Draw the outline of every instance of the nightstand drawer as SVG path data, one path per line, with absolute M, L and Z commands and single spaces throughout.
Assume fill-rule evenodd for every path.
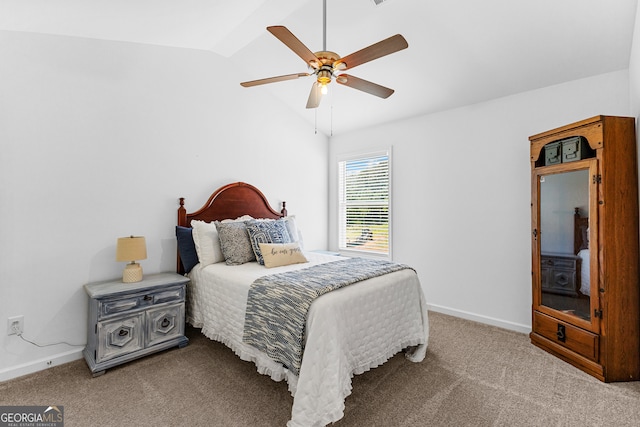
M 576 259 L 572 257 L 561 257 L 547 256 L 543 254 L 541 257 L 541 262 L 543 266 L 545 265 L 552 266 L 558 268 L 574 269 L 575 271 L 576 265 Z
M 577 295 L 577 291 L 579 284 L 580 258 L 574 255 L 568 254 L 541 254 L 540 262 L 541 284 L 543 292 L 566 295 Z
M 165 306 L 148 310 L 147 313 L 147 346 L 151 346 L 166 341 L 184 334 L 184 322 L 181 320 L 184 319 L 184 303 L 180 303 L 175 305 Z
M 147 307 L 154 305 L 167 303 L 184 301 L 185 297 L 185 290 L 183 285 L 176 288 L 159 291 L 153 291 L 140 293 L 123 297 L 117 297 L 101 300 L 99 302 L 99 313 L 101 317 L 104 317 L 120 313 L 124 313 Z
M 99 305 L 100 307 L 100 314 L 105 316 L 112 314 L 120 313 L 136 309 L 141 306 L 141 301 L 139 297 L 135 297 L 133 298 L 119 299 L 108 301 L 100 301 Z
M 170 290 L 159 292 L 153 294 L 153 304 L 159 304 L 163 303 L 184 301 L 185 297 L 184 292 L 184 287 L 181 287 Z
M 99 340 L 97 349 L 96 362 L 100 362 L 140 350 L 144 348 L 143 321 L 145 313 L 141 312 L 137 314 L 129 317 L 115 319 L 110 321 L 99 322 L 97 326 Z

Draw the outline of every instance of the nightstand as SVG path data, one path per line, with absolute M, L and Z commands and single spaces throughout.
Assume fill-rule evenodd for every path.
M 189 339 L 184 335 L 185 327 L 185 289 L 189 279 L 174 273 L 162 273 L 145 276 L 142 281 L 134 283 L 123 283 L 121 279 L 112 281 L 87 284 L 84 287 L 89 297 L 89 305 L 87 343 L 83 355 L 94 377 L 104 374 L 106 369 L 174 346 L 183 347 L 187 345 Z

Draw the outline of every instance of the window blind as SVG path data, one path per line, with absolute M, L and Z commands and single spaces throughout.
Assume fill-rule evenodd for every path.
M 357 251 L 386 256 L 390 256 L 390 154 L 386 151 L 339 160 L 339 249 L 346 251 Z

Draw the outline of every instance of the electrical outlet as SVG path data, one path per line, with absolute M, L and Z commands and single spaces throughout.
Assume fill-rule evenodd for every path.
M 24 316 L 20 315 L 20 316 L 9 317 L 7 321 L 7 335 L 19 334 L 23 333 L 24 327 Z

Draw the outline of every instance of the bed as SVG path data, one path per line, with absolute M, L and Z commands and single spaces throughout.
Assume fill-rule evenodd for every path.
M 589 227 L 589 218 L 581 216 L 580 210 L 577 206 L 574 210 L 574 253 L 581 259 L 579 276 L 580 280 L 579 291 L 581 295 L 590 296 L 590 262 L 589 239 L 588 233 Z
M 180 199 L 176 231 L 178 236 L 178 254 L 177 271 L 190 277 L 187 300 L 187 321 L 209 338 L 224 343 L 242 359 L 255 364 L 259 373 L 270 376 L 275 381 L 285 380 L 293 397 L 291 418 L 287 426 L 323 426 L 343 418 L 346 398 L 351 392 L 351 380 L 354 375 L 363 373 L 382 364 L 401 351 L 412 362 L 421 362 L 426 354 L 429 332 L 425 298 L 416 272 L 408 266 L 396 267 L 391 271 L 322 294 L 311 302 L 303 320 L 302 354 L 298 364 L 273 356 L 271 342 L 258 347 L 250 339 L 250 316 L 255 310 L 256 286 L 260 281 L 306 274 L 317 269 L 325 271 L 334 270 L 337 276 L 346 263 L 367 263 L 367 260 L 353 260 L 331 254 L 303 250 L 301 234 L 295 225 L 295 216 L 288 216 L 284 202 L 282 211 L 278 212 L 271 207 L 262 192 L 249 184 L 237 182 L 218 188 L 200 210 L 187 214 L 184 198 Z M 260 243 L 264 265 L 258 260 L 240 263 L 221 261 L 220 249 L 228 248 L 226 230 L 240 228 L 239 223 L 244 223 L 249 228 L 263 225 L 258 219 L 273 225 L 286 223 L 290 242 Z M 306 260 L 292 263 L 275 263 L 265 248 L 299 247 L 296 257 L 301 256 Z M 212 230 L 216 224 L 221 248 L 205 253 L 202 229 Z M 193 260 L 193 249 L 184 249 L 190 230 L 194 243 L 199 240 L 198 260 Z M 297 284 L 288 284 L 292 296 Z

